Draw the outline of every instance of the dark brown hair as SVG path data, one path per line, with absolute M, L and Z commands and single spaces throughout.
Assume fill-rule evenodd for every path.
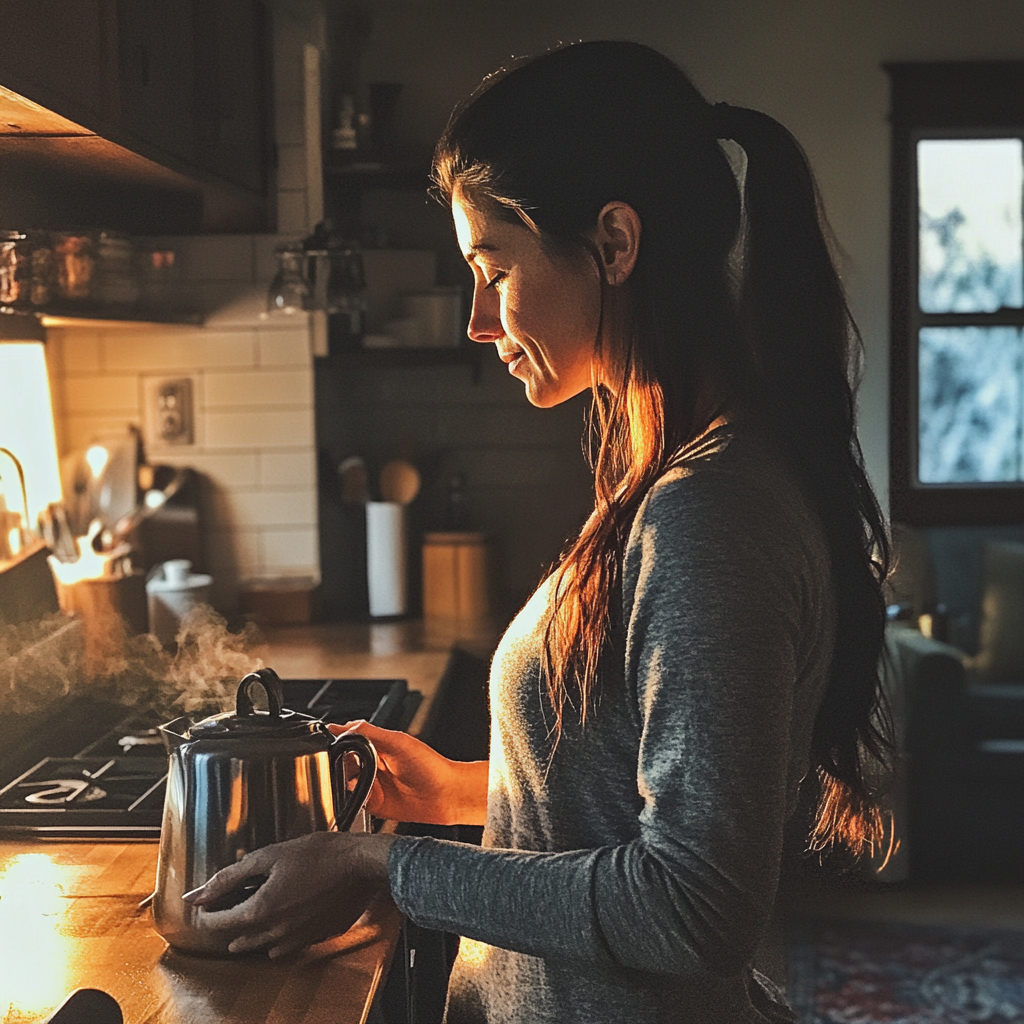
M 800 146 L 780 124 L 760 112 L 707 103 L 677 65 L 649 47 L 624 41 L 573 44 L 515 64 L 490 77 L 453 114 L 435 152 L 434 181 L 449 203 L 456 187 L 467 201 L 511 221 L 530 224 L 554 251 L 587 253 L 599 212 L 611 200 L 627 202 L 644 225 L 639 255 L 630 282 L 632 322 L 614 391 L 595 387 L 595 510 L 556 568 L 554 610 L 545 636 L 544 667 L 559 726 L 568 700 L 585 720 L 614 617 L 621 604 L 622 551 L 638 507 L 674 453 L 703 432 L 727 403 L 730 412 L 774 437 L 789 457 L 824 528 L 831 556 L 837 604 L 837 637 L 830 678 L 815 724 L 811 755 L 821 785 L 813 847 L 841 840 L 856 850 L 881 839 L 881 824 L 866 758 L 886 764 L 891 747 L 879 672 L 885 617 L 881 588 L 890 555 L 884 522 L 864 470 L 855 430 L 851 372 L 859 341 L 825 237 L 816 186 Z M 748 157 L 742 195 L 718 139 L 733 139 Z M 742 273 L 736 281 L 729 253 L 742 247 Z

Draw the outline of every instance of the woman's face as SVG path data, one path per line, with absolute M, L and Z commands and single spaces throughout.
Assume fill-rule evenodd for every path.
M 574 261 L 550 256 L 543 250 L 538 236 L 530 229 L 486 215 L 463 201 L 457 191 L 451 206 L 459 245 L 474 274 L 474 297 L 468 333 L 472 341 L 495 344 L 500 358 L 508 365 L 509 372 L 524 383 L 529 401 L 537 407 L 552 407 L 591 387 L 592 375 L 600 377 L 595 345 L 600 321 L 601 288 L 596 267 L 585 260 Z

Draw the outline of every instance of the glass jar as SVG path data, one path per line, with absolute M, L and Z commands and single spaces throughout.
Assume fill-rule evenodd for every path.
M 132 304 L 139 299 L 139 285 L 135 270 L 134 244 L 129 236 L 110 232 L 101 232 L 97 238 L 95 249 L 96 264 L 93 297 L 101 302 L 116 305 Z
M 31 250 L 31 282 L 30 301 L 33 306 L 44 306 L 52 302 L 58 293 L 57 264 L 50 237 L 46 232 L 39 232 Z
M 80 300 L 92 298 L 93 293 L 96 261 L 93 238 L 86 234 L 56 233 L 53 237 L 57 272 L 58 298 L 65 300 Z
M 24 308 L 30 304 L 31 282 L 31 255 L 28 244 L 28 237 L 25 233 L 14 231 L 2 231 L 0 235 L 0 306 L 12 308 Z
M 305 311 L 310 308 L 311 295 L 309 286 L 304 275 L 305 254 L 304 250 L 289 247 L 276 250 L 279 267 L 268 291 L 267 308 L 268 314 L 293 314 Z
M 351 350 L 361 346 L 366 327 L 367 295 L 364 265 L 359 246 L 350 241 L 336 241 L 328 248 L 329 274 L 326 291 L 326 305 L 331 349 L 338 351 Z

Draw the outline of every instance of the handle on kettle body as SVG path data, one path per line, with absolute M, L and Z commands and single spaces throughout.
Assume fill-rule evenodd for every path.
M 280 678 L 272 668 L 265 668 L 248 674 L 240 681 L 236 696 L 236 713 L 239 718 L 256 714 L 251 694 L 252 685 L 260 685 L 266 692 L 270 716 L 280 719 L 283 705 L 283 690 Z
M 335 811 L 338 831 L 345 831 L 351 826 L 369 794 L 376 776 L 377 764 L 375 747 L 367 738 L 357 733 L 348 733 L 337 737 L 331 747 L 334 770 L 334 793 Z M 351 752 L 357 754 L 359 761 L 359 772 L 355 787 L 351 792 L 347 789 L 344 771 L 344 755 Z

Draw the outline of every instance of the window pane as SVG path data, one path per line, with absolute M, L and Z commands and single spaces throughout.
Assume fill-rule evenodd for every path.
M 919 480 L 923 483 L 953 483 L 1014 481 L 1024 479 L 1021 464 L 1022 343 L 1019 329 L 1014 327 L 921 328 L 919 350 Z
M 995 311 L 1001 307 L 1020 308 L 1024 303 L 1022 275 L 1022 144 L 1020 139 L 932 140 L 917 142 L 920 240 L 919 298 L 921 310 L 926 313 Z

